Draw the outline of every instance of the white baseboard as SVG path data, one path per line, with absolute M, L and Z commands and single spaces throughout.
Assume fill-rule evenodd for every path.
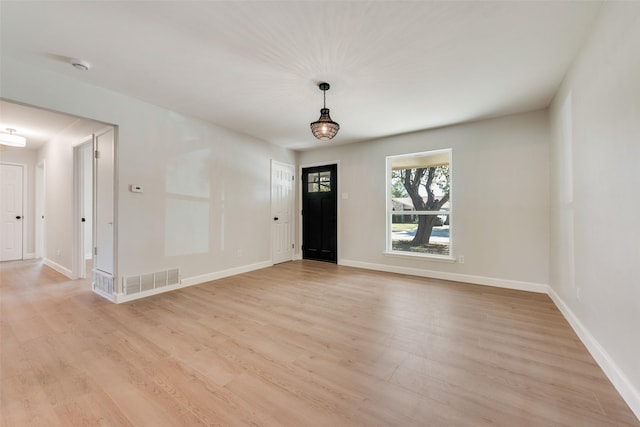
M 35 253 L 25 253 L 23 257 L 24 260 L 30 259 L 34 259 L 36 258 Z
M 204 283 L 215 280 L 269 267 L 273 265 L 271 261 L 264 261 L 261 262 L 206 274 L 182 279 L 179 284 L 171 285 L 145 291 L 130 295 L 120 294 L 116 294 L 115 299 L 115 303 L 121 303 L 138 299 L 166 292 Z
M 72 279 L 72 271 L 69 269 L 47 258 L 43 258 L 43 263 L 54 270 L 62 274 L 70 279 Z
M 549 296 L 569 323 L 587 349 L 605 374 L 609 379 L 636 416 L 640 421 L 640 391 L 633 385 L 604 348 L 589 331 L 557 293 L 551 288 L 549 288 Z
M 363 262 L 344 259 L 340 259 L 340 264 L 342 265 L 372 270 L 388 272 L 437 279 L 448 280 L 510 289 L 541 293 L 548 293 L 549 285 L 543 284 L 479 276 L 462 274 L 413 268 Z
M 117 304 L 135 300 L 163 293 L 168 292 L 179 289 L 189 286 L 190 285 L 177 284 L 173 284 L 175 285 L 170 285 L 159 288 L 149 290 L 135 293 L 136 294 L 127 295 L 123 293 L 117 293 L 112 300 Z
M 258 263 L 242 266 L 198 276 L 182 279 L 181 283 L 183 287 L 195 285 L 219 279 L 256 270 L 269 267 L 274 264 L 270 261 L 264 261 Z

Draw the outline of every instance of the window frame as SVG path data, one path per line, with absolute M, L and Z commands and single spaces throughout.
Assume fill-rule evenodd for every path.
M 397 257 L 403 257 L 425 259 L 434 261 L 451 262 L 455 262 L 453 239 L 454 230 L 453 187 L 453 148 L 446 148 L 396 155 L 392 155 L 386 156 L 385 174 L 386 194 L 386 225 L 385 232 L 386 234 L 384 254 Z M 433 156 L 443 155 L 441 154 L 448 154 L 449 174 L 449 210 L 429 211 L 402 211 L 401 213 L 393 210 L 392 195 L 392 165 L 395 160 L 409 158 Z M 392 237 L 393 215 L 449 215 L 449 255 L 444 255 L 394 250 L 392 244 Z
M 334 189 L 331 188 L 332 182 L 331 171 L 325 171 L 321 172 L 307 172 L 307 193 L 319 193 L 330 192 Z M 315 175 L 314 180 L 310 179 L 312 175 Z M 316 189 L 310 190 L 312 185 Z

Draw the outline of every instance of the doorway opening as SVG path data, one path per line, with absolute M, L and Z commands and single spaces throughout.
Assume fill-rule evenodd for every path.
M 112 124 L 0 98 L 3 120 L 19 124 L 27 135 L 27 147 L 3 151 L 2 162 L 21 162 L 24 158 L 24 188 L 29 183 L 29 197 L 24 197 L 22 214 L 23 224 L 23 253 L 21 259 L 35 257 L 41 258 L 44 264 L 70 278 L 91 277 L 93 290 L 113 299 L 117 273 L 115 248 L 116 232 L 116 143 L 117 127 Z M 91 273 L 87 272 L 86 258 L 92 258 L 93 264 Z M 100 272 L 95 271 L 96 264 L 100 265 Z M 102 153 L 96 161 L 96 152 Z
M 337 164 L 332 164 L 321 166 L 308 167 L 302 169 L 302 253 L 303 259 L 309 259 L 337 263 L 337 197 L 338 189 Z
M 90 266 L 92 282 L 99 281 L 103 286 L 106 282 L 109 288 L 113 285 L 114 269 L 114 156 L 115 130 L 110 126 L 93 134 L 74 147 L 74 246 L 73 268 L 74 276 L 80 278 L 88 277 L 87 266 Z
M 93 251 L 93 201 L 94 197 L 93 170 L 94 137 L 93 135 L 74 148 L 74 185 L 75 183 L 74 206 L 76 229 L 75 249 L 74 269 L 78 278 L 87 278 L 87 269 L 91 270 Z

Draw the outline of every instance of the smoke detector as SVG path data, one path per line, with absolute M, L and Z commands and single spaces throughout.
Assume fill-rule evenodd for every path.
M 71 65 L 78 70 L 84 71 L 88 71 L 90 68 L 90 64 L 87 62 L 83 60 L 77 59 L 72 59 L 71 61 Z

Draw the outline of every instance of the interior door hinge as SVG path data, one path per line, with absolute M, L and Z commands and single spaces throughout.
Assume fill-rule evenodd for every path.
M 100 158 L 100 152 L 97 150 L 95 150 L 95 158 L 98 159 Z
M 293 249 L 295 247 L 293 243 L 292 242 L 291 248 Z
M 94 247 L 94 255 L 97 255 L 97 247 Z

